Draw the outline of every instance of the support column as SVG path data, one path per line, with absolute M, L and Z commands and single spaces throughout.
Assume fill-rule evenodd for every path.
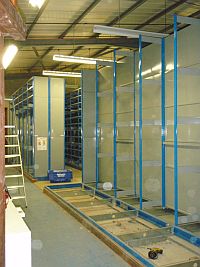
M 4 172 L 5 160 L 5 134 L 4 129 L 5 121 L 5 117 L 4 96 L 4 71 L 0 62 L 0 266 L 3 267 L 5 266 L 5 209 L 4 194 L 4 190 L 5 176 Z M 0 37 L 0 54 L 2 54 L 4 43 L 3 37 L 1 35 Z

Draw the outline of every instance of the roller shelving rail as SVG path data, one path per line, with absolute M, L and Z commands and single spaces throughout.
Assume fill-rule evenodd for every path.
M 82 167 L 82 134 L 81 130 L 82 124 L 82 113 L 81 88 L 78 89 L 73 91 L 66 94 L 65 109 L 65 164 L 76 168 L 81 169 Z
M 34 111 L 33 107 L 34 91 L 34 78 L 32 78 L 22 87 L 15 92 L 12 96 L 13 104 L 10 108 L 10 123 L 15 123 L 16 122 L 18 130 L 21 149 L 22 155 L 22 159 L 24 170 L 34 176 L 34 134 L 33 136 L 34 128 L 34 114 L 33 116 Z

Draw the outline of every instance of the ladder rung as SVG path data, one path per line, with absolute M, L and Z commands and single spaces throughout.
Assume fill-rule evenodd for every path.
M 4 128 L 11 129 L 15 128 L 15 126 L 13 125 L 5 125 Z
M 5 158 L 10 158 L 19 157 L 21 155 L 19 154 L 13 154 L 11 155 L 5 155 Z
M 14 164 L 10 165 L 5 165 L 5 168 L 20 167 L 21 167 L 21 164 Z
M 6 138 L 11 138 L 18 137 L 18 135 L 5 135 Z
M 20 188 L 24 188 L 24 185 L 19 185 L 15 186 L 7 186 L 7 188 L 8 190 L 12 190 Z
M 19 196 L 13 197 L 11 195 L 11 199 L 15 200 L 18 199 L 25 199 L 27 197 L 23 196 Z
M 5 175 L 5 178 L 14 178 L 23 177 L 21 174 L 19 175 Z
M 16 145 L 5 145 L 6 148 L 13 147 L 18 147 L 17 143 Z

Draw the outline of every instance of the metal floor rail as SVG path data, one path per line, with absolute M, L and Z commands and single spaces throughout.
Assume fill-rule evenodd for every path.
M 200 238 L 195 236 L 186 230 L 171 226 L 164 221 L 146 212 L 134 208 L 133 206 L 100 191 L 92 187 L 79 183 L 80 184 L 54 185 L 45 187 L 43 191 L 87 227 L 91 231 L 116 252 L 126 261 L 132 266 L 179 266 L 186 267 L 199 266 L 200 262 Z M 152 260 L 148 258 L 148 247 L 161 247 L 164 251 L 163 255 L 159 255 L 157 260 Z

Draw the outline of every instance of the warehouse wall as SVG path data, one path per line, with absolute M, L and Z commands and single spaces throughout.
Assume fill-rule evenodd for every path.
M 200 133 L 199 120 L 199 90 L 197 90 L 200 79 L 198 75 L 194 75 L 196 71 L 190 71 L 188 75 L 179 75 L 178 83 L 179 87 L 179 96 L 178 94 L 180 124 L 178 130 L 179 141 L 188 142 L 192 142 L 190 147 L 187 146 L 179 148 L 179 208 L 184 211 L 191 213 L 196 213 L 200 212 L 200 203 L 198 198 L 199 178 L 199 170 L 200 172 L 199 160 L 198 137 Z M 161 201 L 161 105 L 161 88 L 159 75 L 152 80 L 144 79 L 153 74 L 159 74 L 156 71 L 143 77 L 143 182 L 144 198 Z M 166 140 L 169 141 L 166 150 L 166 187 L 167 205 L 173 207 L 173 169 L 173 145 L 169 142 L 173 140 L 173 69 L 166 74 L 166 117 L 168 124 L 166 134 Z M 178 67 L 192 66 L 199 67 L 198 46 L 200 42 L 199 30 L 197 26 L 191 26 L 179 32 L 179 41 L 178 46 L 179 56 Z M 133 160 L 125 162 L 118 162 L 118 186 L 124 188 L 133 188 Z M 151 45 L 143 49 L 143 72 L 160 64 L 161 58 L 161 49 L 159 45 Z M 118 114 L 117 121 L 133 120 L 133 96 L 123 96 L 118 96 L 117 107 L 117 112 L 126 111 L 128 115 Z M 112 95 L 99 99 L 99 107 L 100 123 L 112 124 L 113 120 L 112 111 Z M 100 152 L 109 154 L 113 152 L 113 131 L 112 127 L 104 127 L 101 127 L 101 137 Z M 126 83 L 132 83 L 133 79 L 133 70 L 128 62 L 124 64 L 118 64 L 117 71 L 117 87 Z M 113 162 L 112 157 L 100 159 L 100 182 L 113 181 Z M 113 80 L 111 68 L 104 68 L 100 73 L 99 81 L 100 91 L 111 89 L 113 88 L 112 82 Z M 173 66 L 173 36 L 166 38 L 166 64 L 169 69 Z M 133 148 L 132 144 L 126 145 L 117 143 L 118 153 L 127 154 L 132 158 Z M 118 128 L 118 134 L 117 138 L 126 138 L 130 139 L 133 132 L 131 128 L 127 129 L 123 128 Z M 136 109 L 138 122 L 138 82 L 136 95 L 137 99 Z M 139 184 L 138 169 L 139 166 L 137 162 L 137 193 Z M 137 161 L 138 158 L 138 141 L 137 143 Z M 138 128 L 137 126 L 137 142 L 138 140 Z

